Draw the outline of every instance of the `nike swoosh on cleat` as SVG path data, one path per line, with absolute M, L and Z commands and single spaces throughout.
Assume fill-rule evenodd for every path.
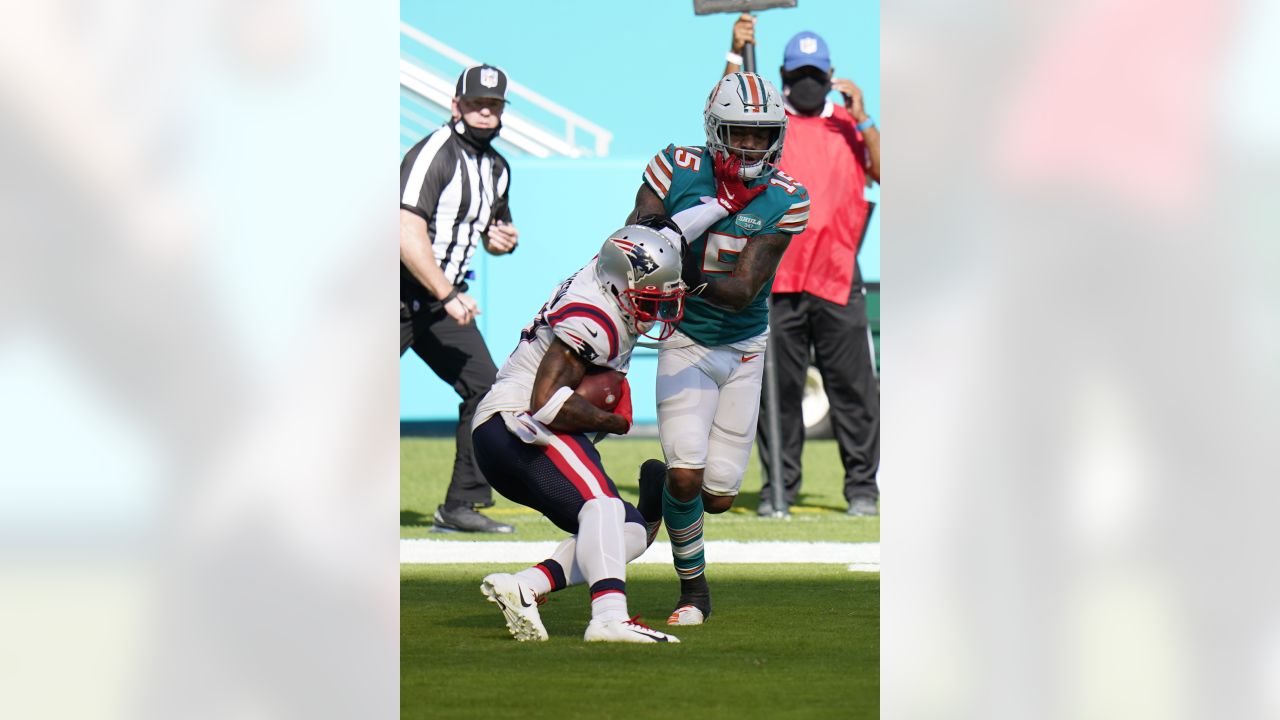
M 659 642 L 667 642 L 667 637 L 658 632 L 648 628 L 641 627 L 631 624 L 631 629 L 632 631 L 649 637 Z
M 520 601 L 523 607 L 532 607 L 533 604 L 525 601 L 523 590 L 519 592 Z

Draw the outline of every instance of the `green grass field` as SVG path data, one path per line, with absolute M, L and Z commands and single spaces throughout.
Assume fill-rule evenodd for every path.
M 804 483 L 799 505 L 793 507 L 791 520 L 760 519 L 756 516 L 761 480 L 759 464 L 754 452 L 738 499 L 730 512 L 706 517 L 707 540 L 761 540 L 875 542 L 879 541 L 879 518 L 848 517 L 844 513 L 847 506 L 843 497 L 843 472 L 833 440 L 807 442 L 803 455 Z M 431 515 L 442 501 L 450 478 L 455 442 L 450 438 L 401 438 L 401 537 L 428 537 L 462 539 L 458 534 L 442 534 L 431 531 Z M 624 498 L 634 503 L 638 494 L 637 479 L 639 465 L 646 459 L 663 456 L 657 440 L 607 439 L 598 446 L 608 472 Z M 558 540 L 565 535 L 538 513 L 505 499 L 495 493 L 496 506 L 484 512 L 517 528 L 514 536 L 467 535 L 468 540 Z
M 498 609 L 484 600 L 477 587 L 485 573 L 520 568 L 467 565 L 408 565 L 401 568 L 401 705 L 403 718 L 734 718 L 874 718 L 879 716 L 879 576 L 830 565 L 724 565 L 708 570 L 715 594 L 715 614 L 704 627 L 671 628 L 682 641 L 679 645 L 586 644 L 580 639 L 590 616 L 586 590 L 579 586 L 554 594 L 540 612 L 551 638 L 546 643 L 519 643 L 510 638 Z M 660 630 L 672 604 L 675 581 L 670 567 L 629 566 L 627 583 L 630 608 Z
M 508 635 L 500 611 L 481 596 L 478 585 L 486 573 L 521 570 L 521 566 L 463 565 L 405 565 L 401 567 L 401 705 L 403 718 L 734 718 L 873 718 L 879 715 L 879 574 L 849 572 L 844 565 L 711 565 L 707 573 L 713 589 L 714 615 L 705 626 L 674 629 L 680 645 L 586 644 L 581 639 L 590 614 L 587 591 L 579 586 L 552 595 L 541 614 L 552 640 L 545 643 L 518 643 Z M 754 455 L 737 504 L 731 512 L 706 518 L 706 539 L 879 542 L 879 519 L 846 517 L 841 470 L 834 441 L 809 442 L 804 452 L 805 492 L 788 522 L 755 516 L 761 472 Z M 401 438 L 401 537 L 459 540 L 557 540 L 565 535 L 539 514 L 495 495 L 496 505 L 485 512 L 518 528 L 514 537 L 432 533 L 430 516 L 445 494 L 454 455 L 453 438 Z M 661 630 L 679 592 L 673 568 L 661 565 L 630 565 L 627 580 L 629 607 Z M 607 470 L 626 500 L 637 499 L 636 471 L 644 459 L 662 456 L 657 440 L 612 440 L 599 445 Z

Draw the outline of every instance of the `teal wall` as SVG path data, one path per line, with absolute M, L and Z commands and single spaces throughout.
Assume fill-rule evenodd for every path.
M 704 142 L 701 112 L 707 93 L 723 68 L 733 15 L 694 16 L 691 1 L 668 0 L 639 6 L 596 2 L 493 2 L 482 4 L 406 1 L 401 5 L 403 20 L 470 56 L 504 67 L 513 79 L 615 133 L 608 158 L 583 160 L 539 159 L 509 155 L 513 177 L 511 203 L 514 220 L 522 235 L 520 248 L 512 256 L 492 257 L 480 252 L 473 266 L 478 277 L 472 288 L 483 310 L 478 324 L 498 365 L 514 347 L 520 332 L 561 279 L 589 260 L 608 233 L 620 226 L 631 208 L 641 171 L 656 150 L 672 142 L 691 144 Z M 763 12 L 758 27 L 760 69 L 776 84 L 782 50 L 791 35 L 805 29 L 817 31 L 829 42 L 837 75 L 850 77 L 863 88 L 871 113 L 879 118 L 879 10 L 877 2 L 802 0 L 798 8 Z M 401 417 L 407 420 L 447 420 L 456 418 L 457 396 L 409 351 L 401 362 Z M 629 376 L 634 389 L 636 422 L 656 422 L 653 395 L 656 355 L 640 348 Z M 868 280 L 879 280 L 879 214 L 878 210 L 861 255 L 862 272 Z M 869 193 L 878 203 L 878 190 Z

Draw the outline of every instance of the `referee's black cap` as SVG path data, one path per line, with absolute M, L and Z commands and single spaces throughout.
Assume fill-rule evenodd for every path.
M 463 71 L 457 82 L 455 96 L 459 98 L 497 98 L 506 101 L 507 77 L 505 72 L 499 68 L 486 64 L 470 67 Z

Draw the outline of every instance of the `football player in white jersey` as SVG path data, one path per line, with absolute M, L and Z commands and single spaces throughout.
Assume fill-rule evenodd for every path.
M 562 542 L 547 560 L 513 575 L 498 573 L 483 578 L 482 593 L 501 608 L 511 634 L 520 642 L 548 638 L 536 605 L 545 594 L 584 582 L 590 585 L 592 617 L 583 638 L 588 641 L 637 642 L 679 642 L 676 638 L 629 619 L 625 590 L 625 564 L 642 554 L 651 540 L 644 519 L 635 507 L 621 499 L 587 433 L 627 434 L 631 424 L 629 391 L 623 379 L 622 399 L 613 413 L 599 408 L 573 392 L 590 369 L 605 368 L 625 373 L 638 337 L 666 338 L 682 316 L 684 287 L 681 281 L 681 249 L 652 227 L 636 224 L 620 228 L 605 241 L 597 257 L 562 283 L 522 333 L 520 341 L 499 372 L 495 384 L 479 405 L 472 424 L 476 462 L 494 489 L 509 499 L 540 511 L 572 537 Z M 670 225 L 669 219 L 647 221 Z
M 766 79 L 751 73 L 732 73 L 715 84 L 704 110 L 705 146 L 669 146 L 655 156 L 644 172 L 632 216 L 668 213 L 687 239 L 682 267 L 688 293 L 686 311 L 674 336 L 660 348 L 656 389 L 659 430 L 665 461 L 653 460 L 641 465 L 641 490 L 656 483 L 666 487 L 660 494 L 661 518 L 666 524 L 681 591 L 668 625 L 701 625 L 711 614 L 710 591 L 705 572 L 704 515 L 728 512 L 739 492 L 756 433 L 769 324 L 768 300 L 774 274 L 792 238 L 805 230 L 811 202 L 803 185 L 775 168 L 783 149 L 788 119 L 781 94 Z M 650 517 L 643 493 L 640 510 Z

